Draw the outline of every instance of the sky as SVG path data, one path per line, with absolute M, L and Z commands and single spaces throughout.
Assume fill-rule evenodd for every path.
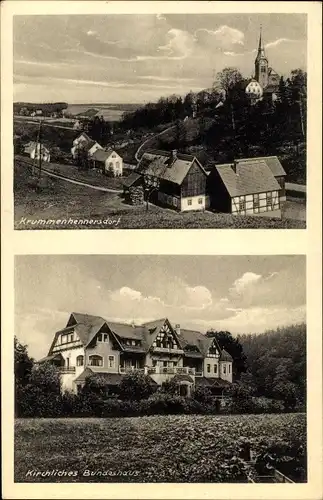
M 65 327 L 71 312 L 77 312 L 98 315 L 112 321 L 140 323 L 154 319 L 166 317 L 174 324 L 179 324 L 184 328 L 191 328 L 205 333 L 208 329 L 227 330 L 234 335 L 241 333 L 261 333 L 269 329 L 304 322 L 306 317 L 305 256 L 170 256 L 50 255 L 28 255 L 15 257 L 15 333 L 21 342 L 28 344 L 30 355 L 37 359 L 46 355 L 55 332 Z
M 140 103 L 158 100 L 159 97 L 174 94 L 183 95 L 191 90 L 196 91 L 213 86 L 214 75 L 225 67 L 237 67 L 245 77 L 252 77 L 254 70 L 254 62 L 261 24 L 266 54 L 270 64 L 279 74 L 287 76 L 292 69 L 300 68 L 306 70 L 307 35 L 306 30 L 306 14 L 148 14 L 132 15 L 114 14 L 110 15 L 90 15 L 14 16 L 14 101 L 42 102 L 59 101 L 71 103 Z

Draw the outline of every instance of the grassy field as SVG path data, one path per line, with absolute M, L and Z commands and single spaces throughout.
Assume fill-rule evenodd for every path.
M 136 207 L 126 204 L 120 194 L 97 191 L 86 187 L 72 184 L 62 180 L 45 177 L 48 181 L 48 186 L 36 193 L 28 183 L 30 175 L 28 168 L 16 162 L 14 175 L 15 207 L 15 229 L 83 229 L 92 228 L 105 229 L 109 228 L 128 229 L 159 229 L 189 228 L 193 229 L 206 228 L 304 228 L 306 222 L 289 219 L 280 220 L 256 217 L 236 216 L 208 212 L 202 213 L 178 213 L 172 210 L 150 205 L 148 213 L 145 206 Z M 46 225 L 39 224 L 36 220 L 57 220 L 61 221 L 70 218 L 76 220 L 92 220 L 92 223 L 74 224 L 60 222 L 59 226 L 54 224 Z M 35 223 L 26 223 L 26 219 L 36 221 Z
M 306 419 L 304 414 L 285 414 L 281 415 L 262 415 L 210 416 L 193 415 L 175 416 L 157 416 L 133 418 L 91 419 L 21 419 L 15 421 L 15 482 L 22 482 L 237 482 L 244 482 L 246 465 L 239 455 L 240 446 L 248 442 L 256 456 L 268 450 L 276 460 L 277 465 L 285 454 L 296 454 L 303 449 L 300 461 L 302 471 L 300 475 L 305 473 L 306 441 Z M 36 472 L 53 471 L 57 470 L 71 472 L 70 476 L 33 476 L 31 470 Z

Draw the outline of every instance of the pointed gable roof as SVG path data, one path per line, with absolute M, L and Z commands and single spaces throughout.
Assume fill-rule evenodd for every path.
M 156 150 L 149 150 L 144 153 L 141 158 L 139 163 L 136 168 L 135 171 L 140 174 L 155 177 L 161 180 L 165 180 L 180 185 L 182 184 L 192 165 L 195 162 L 206 176 L 207 175 L 204 169 L 195 156 L 186 154 L 176 153 L 173 158 L 172 153 L 173 152 Z
M 224 349 L 223 348 L 221 353 L 220 360 L 221 361 L 223 361 L 232 362 L 233 360 L 232 356 Z
M 233 164 L 216 165 L 215 167 L 226 189 L 231 197 L 261 193 L 271 191 L 277 191 L 281 189 L 271 170 L 263 159 L 246 159 L 246 160 L 239 162 L 239 160 L 235 161 L 236 169 Z
M 242 166 L 244 162 L 250 163 L 255 162 L 255 164 L 260 161 L 264 161 L 275 177 L 278 176 L 283 176 L 287 175 L 282 165 L 277 156 L 266 156 L 268 157 L 263 157 L 245 158 L 236 160 L 236 163 L 240 163 Z

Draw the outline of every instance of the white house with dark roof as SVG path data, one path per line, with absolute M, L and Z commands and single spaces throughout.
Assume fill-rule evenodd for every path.
M 76 392 L 84 383 L 87 376 L 97 374 L 104 377 L 111 392 L 117 392 L 123 376 L 129 372 L 140 371 L 150 376 L 152 385 L 160 385 L 165 381 L 173 379 L 179 384 L 180 394 L 190 395 L 195 386 L 205 386 L 210 388 L 215 395 L 222 395 L 224 389 L 232 383 L 232 356 L 220 347 L 215 337 L 210 338 L 197 331 L 181 329 L 179 325 L 173 326 L 167 318 L 157 320 L 138 325 L 108 321 L 98 316 L 76 313 L 72 313 L 65 327 L 55 333 L 47 356 L 37 363 L 49 362 L 57 366 L 61 373 L 62 389 Z
M 40 160 L 40 155 L 43 162 L 50 162 L 50 152 L 48 148 L 38 142 L 36 142 L 32 141 L 25 145 L 24 149 L 24 153 L 28 155 L 32 159 Z
M 211 208 L 219 212 L 230 213 L 237 215 L 257 215 L 281 218 L 282 201 L 285 200 L 285 181 L 278 182 L 281 176 L 284 180 L 283 170 L 277 157 L 251 158 L 236 160 L 232 163 L 217 165 L 212 169 L 208 177 L 208 190 L 210 197 Z M 277 161 L 281 168 L 278 168 Z
M 123 160 L 121 156 L 117 152 L 111 148 L 107 149 L 109 150 L 105 150 L 97 149 L 92 155 L 91 159 L 95 168 L 99 168 L 103 173 L 112 175 L 115 177 L 121 177 L 123 174 Z
M 135 170 L 124 183 L 125 191 L 129 191 L 135 184 L 150 185 L 155 183 L 156 187 L 151 194 L 150 201 L 154 203 L 162 206 L 180 211 L 205 210 L 209 205 L 209 199 L 206 193 L 206 187 L 207 173 L 195 156 L 179 153 L 175 150 L 169 151 L 150 150 L 145 152 L 141 158 L 139 163 Z
M 92 139 L 84 132 L 83 132 L 73 140 L 73 145 L 71 149 L 71 152 L 73 159 L 76 159 L 81 151 L 85 153 L 90 160 L 95 152 L 95 151 L 99 150 L 103 150 L 103 147 L 96 141 Z

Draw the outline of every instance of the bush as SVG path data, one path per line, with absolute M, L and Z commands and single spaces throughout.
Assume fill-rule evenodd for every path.
M 199 386 L 194 390 L 193 397 L 195 401 L 205 404 L 211 404 L 213 400 L 212 392 L 209 388 L 201 386 Z
M 144 404 L 141 409 L 142 411 L 144 408 L 147 414 L 169 414 L 188 413 L 188 408 L 187 401 L 184 397 L 169 394 L 161 392 L 158 392 L 150 397 Z
M 137 401 L 147 398 L 153 393 L 155 389 L 152 385 L 150 377 L 140 372 L 133 372 L 125 375 L 122 379 L 119 390 L 120 398 L 124 400 Z

